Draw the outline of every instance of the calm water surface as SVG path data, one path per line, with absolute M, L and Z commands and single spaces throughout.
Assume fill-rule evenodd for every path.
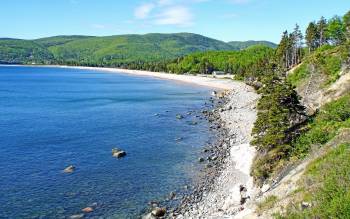
M 171 192 L 191 183 L 199 165 L 197 160 L 202 146 L 214 136 L 209 130 L 207 121 L 196 118 L 211 92 L 206 88 L 180 84 L 175 82 L 150 78 L 100 72 L 89 70 L 37 67 L 14 67 L 0 66 L 0 218 L 63 218 L 75 214 L 80 214 L 83 207 L 94 206 L 95 212 L 86 215 L 87 218 L 134 218 L 142 212 L 150 200 L 160 200 Z M 127 151 L 127 156 L 123 159 L 117 160 L 110 155 L 113 147 L 119 147 Z M 61 171 L 69 165 L 77 166 L 74 174 L 65 174 Z M 185 114 L 193 110 L 197 112 L 180 120 L 175 119 L 177 113 Z M 184 138 L 179 143 L 175 138 Z M 192 121 L 197 121 L 198 125 L 193 125 Z

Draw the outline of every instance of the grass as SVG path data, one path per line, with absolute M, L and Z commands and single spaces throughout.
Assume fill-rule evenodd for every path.
M 318 145 L 320 146 L 326 143 L 331 139 L 338 134 L 338 131 L 342 128 L 350 128 L 350 93 L 341 98 L 328 104 L 321 108 L 317 115 L 313 118 L 307 128 L 308 130 L 299 137 L 293 144 L 293 157 L 303 158 L 308 154 L 310 150 L 313 145 Z
M 277 196 L 271 195 L 267 197 L 262 201 L 263 202 L 258 203 L 258 207 L 257 212 L 260 213 L 266 210 L 271 209 L 275 205 L 278 200 Z
M 350 218 L 350 158 L 350 143 L 344 143 L 335 148 L 331 148 L 325 155 L 317 159 L 308 165 L 305 175 L 305 179 L 302 183 L 305 191 L 304 195 L 305 199 L 311 201 L 312 205 L 311 207 L 304 210 L 300 208 L 293 208 L 289 207 L 286 213 L 278 215 L 277 218 L 291 219 L 308 218 Z
M 320 73 L 326 78 L 325 83 L 320 86 L 322 87 L 326 87 L 333 83 L 340 77 L 339 73 L 340 73 L 343 62 L 346 60 L 347 54 L 344 55 L 344 51 L 346 50 L 346 46 L 333 47 L 328 45 L 323 47 L 322 47 L 317 50 L 313 53 L 305 58 L 304 62 L 292 73 L 288 75 L 288 80 L 292 85 L 296 86 L 300 85 L 308 79 L 311 74 L 310 65 L 314 65 L 316 73 Z

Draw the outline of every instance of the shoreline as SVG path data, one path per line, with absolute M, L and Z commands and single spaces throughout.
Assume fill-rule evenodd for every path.
M 257 117 L 257 112 L 256 108 L 259 96 L 252 87 L 242 83 L 236 89 L 229 91 L 223 91 L 224 95 L 219 95 L 219 99 L 222 103 L 217 104 L 213 111 L 206 112 L 208 118 L 221 134 L 218 140 L 209 150 L 209 157 L 215 157 L 215 159 L 209 159 L 204 172 L 204 179 L 195 188 L 193 193 L 183 198 L 182 202 L 178 208 L 170 216 L 170 218 L 182 219 L 183 218 L 241 218 L 253 212 L 251 204 L 258 191 L 253 182 L 253 178 L 249 175 L 253 160 L 256 154 L 256 149 L 249 144 L 252 138 L 251 132 Z M 238 83 L 233 81 L 234 84 Z
M 135 75 L 136 76 L 144 76 L 187 83 L 213 88 L 222 91 L 217 93 L 217 103 L 212 111 L 202 112 L 208 119 L 211 124 L 218 132 L 218 141 L 213 144 L 203 155 L 207 156 L 203 169 L 203 180 L 196 185 L 193 192 L 186 196 L 180 198 L 181 202 L 179 206 L 171 212 L 168 212 L 168 217 L 173 218 L 241 218 L 253 211 L 249 207 L 251 201 L 250 198 L 255 196 L 256 192 L 250 172 L 251 166 L 256 153 L 255 148 L 250 145 L 252 129 L 256 120 L 257 114 L 256 106 L 259 98 L 260 98 L 253 88 L 247 85 L 243 82 L 231 80 L 188 75 L 179 75 L 168 73 L 162 73 L 146 71 L 111 68 L 75 66 L 45 65 L 2 65 L 9 66 L 46 67 L 91 70 L 104 72 Z
M 181 75 L 169 73 L 161 72 L 155 72 L 139 70 L 133 70 L 117 68 L 105 67 L 96 67 L 78 66 L 56 65 L 0 65 L 1 66 L 14 66 L 37 67 L 63 68 L 71 69 L 90 70 L 99 71 L 111 73 L 115 73 L 132 75 L 139 76 L 144 76 L 156 78 L 181 82 L 202 86 L 209 87 L 221 90 L 233 90 L 236 86 L 231 82 L 238 82 L 228 79 L 222 79 L 205 77 L 201 76 L 187 75 Z

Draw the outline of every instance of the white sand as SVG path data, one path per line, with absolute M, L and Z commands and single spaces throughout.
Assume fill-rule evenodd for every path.
M 234 88 L 232 80 L 228 79 L 219 79 L 199 76 L 185 75 L 180 75 L 167 73 L 151 72 L 149 71 L 133 70 L 114 68 L 91 67 L 77 66 L 52 65 L 51 65 L 25 65 L 28 67 L 44 67 L 65 68 L 69 68 L 86 70 L 90 70 L 107 72 L 111 73 L 128 74 L 140 76 L 145 76 L 158 78 L 168 80 L 172 80 L 187 83 L 195 84 L 200 86 L 204 86 L 214 88 L 220 90 L 231 90 Z M 1 65 L 4 66 L 24 66 L 22 65 Z

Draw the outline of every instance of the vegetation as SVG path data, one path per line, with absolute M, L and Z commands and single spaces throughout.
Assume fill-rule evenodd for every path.
M 243 79 L 256 74 L 264 63 L 268 63 L 270 58 L 273 56 L 274 50 L 269 47 L 260 45 L 258 46 L 253 46 L 245 50 L 239 51 L 212 51 L 199 53 L 195 53 L 184 57 L 173 62 L 168 64 L 166 71 L 180 74 L 180 73 L 203 74 L 211 74 L 215 70 L 219 71 L 223 71 L 226 73 L 235 75 L 237 79 Z
M 0 63 L 12 63 L 29 64 L 33 63 L 40 64 L 54 64 L 77 65 L 119 67 L 124 68 L 149 69 L 156 70 L 167 69 L 160 63 L 164 62 L 167 63 L 174 59 L 194 52 L 209 51 L 236 50 L 240 49 L 227 43 L 205 37 L 200 35 L 188 33 L 180 33 L 176 34 L 157 34 L 135 35 L 125 35 L 104 37 L 82 36 L 58 36 L 45 38 L 34 40 L 0 39 Z M 260 44 L 261 42 L 249 42 L 241 44 L 241 46 L 247 45 Z
M 327 106 L 325 110 L 316 115 L 312 118 L 308 119 L 304 112 L 304 108 L 300 105 L 298 96 L 294 90 L 294 87 L 299 85 L 302 81 L 309 77 L 312 71 L 318 71 L 323 73 L 327 78 L 325 85 L 335 82 L 339 77 L 339 73 L 343 64 L 347 63 L 350 56 L 350 52 L 348 44 L 340 35 L 346 35 L 347 28 L 342 28 L 347 21 L 336 16 L 329 21 L 322 17 L 318 22 L 311 22 L 306 32 L 306 39 L 309 52 L 311 53 L 307 54 L 302 46 L 303 37 L 297 25 L 292 33 L 284 32 L 280 43 L 275 54 L 274 60 L 270 60 L 270 65 L 264 65 L 265 67 L 260 77 L 256 77 L 263 85 L 258 91 L 262 96 L 258 104 L 258 117 L 253 130 L 254 138 L 252 142 L 257 148 L 259 153 L 254 161 L 252 173 L 257 183 L 261 183 L 277 173 L 293 158 L 303 158 L 308 152 L 312 145 L 317 144 L 322 144 L 326 141 L 335 136 L 340 128 L 349 126 L 348 116 L 350 107 L 349 102 L 349 96 L 347 96 L 332 105 Z M 304 62 L 291 74 L 286 78 L 284 72 L 301 63 Z
M 275 205 L 278 200 L 278 197 L 273 195 L 266 197 L 262 202 L 258 204 L 258 209 L 257 209 L 259 213 L 260 213 L 266 210 L 270 209 Z
M 319 147 L 323 145 L 337 135 L 342 128 L 350 128 L 350 94 L 349 94 L 339 99 L 326 105 L 320 109 L 319 113 L 312 118 L 309 123 L 307 129 L 309 129 L 293 142 L 294 147 L 293 152 L 293 156 L 297 157 L 302 158 L 306 156 L 313 145 L 318 145 Z
M 249 47 L 257 45 L 264 45 L 273 48 L 277 48 L 278 45 L 274 43 L 267 41 L 254 41 L 250 40 L 252 41 L 232 41 L 227 43 L 234 47 L 234 50 L 243 50 Z
M 0 41 L 0 63 L 15 64 L 25 63 L 28 64 L 34 63 L 39 64 L 48 64 L 52 62 L 54 57 L 46 48 L 32 41 L 2 38 Z
M 290 206 L 285 214 L 277 216 L 277 218 L 291 219 L 314 218 L 350 218 L 350 180 L 349 182 L 350 174 L 350 143 L 340 145 L 335 148 L 332 148 L 323 156 L 310 163 L 307 169 L 305 179 L 303 183 L 304 199 L 311 203 L 311 207 L 305 209 L 299 208 L 301 207 Z

